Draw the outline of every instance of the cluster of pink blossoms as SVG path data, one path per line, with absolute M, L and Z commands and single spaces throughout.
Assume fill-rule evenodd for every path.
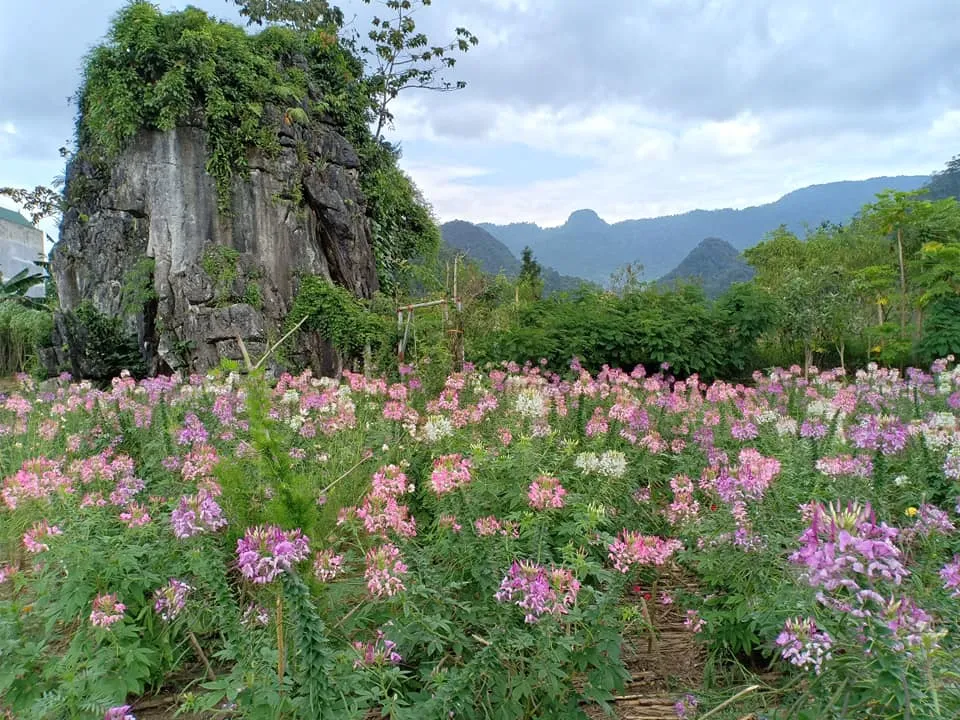
M 187 597 L 194 588 L 179 580 L 171 578 L 167 585 L 157 589 L 154 594 L 155 599 L 154 610 L 163 620 L 169 622 L 176 618 L 185 606 Z
M 699 515 L 700 506 L 694 495 L 694 484 L 687 475 L 680 475 L 671 479 L 670 484 L 673 494 L 673 502 L 666 508 L 665 513 L 668 520 L 672 525 L 695 521 Z
M 26 460 L 15 474 L 4 479 L 0 496 L 8 509 L 15 510 L 21 501 L 27 499 L 44 499 L 59 493 L 72 493 L 74 490 L 72 478 L 64 474 L 59 462 L 43 458 Z
M 495 516 L 488 516 L 479 518 L 474 521 L 474 527 L 476 534 L 480 537 L 486 537 L 498 534 L 506 537 L 519 538 L 519 527 L 516 522 L 507 520 L 502 522 Z
M 405 589 L 402 578 L 406 573 L 408 568 L 402 561 L 399 549 L 391 543 L 387 543 L 376 548 L 372 548 L 366 552 L 365 557 L 366 566 L 364 576 L 370 593 L 377 598 L 394 596 Z
M 313 568 L 316 578 L 321 582 L 328 582 L 334 579 L 342 572 L 344 559 L 341 555 L 335 554 L 331 549 L 325 549 L 316 553 Z
M 525 623 L 536 623 L 544 615 L 560 616 L 568 613 L 570 608 L 574 606 L 581 585 L 570 570 L 556 567 L 546 568 L 538 564 L 522 560 L 513 562 L 494 598 L 499 602 L 511 602 L 525 611 Z
M 49 546 L 41 541 L 46 538 L 56 536 L 63 535 L 62 530 L 57 525 L 51 526 L 46 520 L 42 520 L 35 523 L 23 536 L 22 541 L 25 548 L 28 552 L 35 553 L 49 550 Z
M 867 478 L 871 477 L 873 472 L 873 464 L 870 456 L 862 455 L 854 457 L 847 454 L 833 457 L 823 457 L 817 460 L 815 464 L 816 469 L 827 476 L 834 478 L 845 476 Z
M 247 530 L 243 538 L 238 539 L 237 544 L 238 567 L 244 577 L 256 584 L 266 584 L 271 582 L 283 572 L 288 570 L 296 563 L 306 558 L 309 553 L 309 542 L 299 529 L 287 532 L 275 526 L 259 526 Z
M 151 518 L 146 508 L 141 503 L 135 502 L 131 502 L 119 515 L 119 520 L 124 523 L 130 528 L 141 527 L 151 522 Z
M 395 651 L 396 643 L 386 638 L 382 631 L 378 630 L 375 639 L 366 643 L 357 641 L 352 644 L 360 655 L 354 663 L 354 668 L 381 666 L 387 664 L 397 665 L 402 661 L 402 657 Z
M 207 490 L 201 488 L 196 494 L 181 497 L 177 507 L 172 512 L 170 517 L 174 535 L 181 540 L 206 532 L 215 532 L 227 525 L 227 521 L 223 516 L 222 509 Z
M 828 633 L 819 630 L 812 618 L 793 618 L 786 621 L 783 629 L 776 639 L 776 645 L 780 648 L 783 659 L 800 668 L 811 668 L 817 676 L 821 673 L 823 662 L 831 659 L 832 639 Z
M 625 574 L 635 566 L 646 565 L 652 565 L 661 566 L 676 552 L 683 549 L 683 543 L 676 539 L 666 539 L 655 536 L 646 536 L 634 531 L 623 529 L 615 541 L 608 546 L 609 557 L 618 571 Z
M 399 497 L 405 494 L 414 492 L 415 488 L 400 467 L 391 464 L 380 468 L 373 476 L 371 496 L 384 499 Z
M 434 460 L 431 481 L 432 488 L 438 496 L 464 486 L 470 482 L 471 478 L 470 469 L 472 465 L 471 461 L 458 453 L 439 457 Z
M 529 505 L 535 509 L 542 510 L 550 508 L 558 509 L 564 507 L 564 498 L 567 492 L 558 479 L 550 476 L 540 476 L 529 486 L 528 495 Z
M 365 530 L 372 535 L 386 535 L 387 531 L 391 531 L 402 537 L 413 537 L 417 535 L 415 519 L 409 516 L 409 511 L 407 505 L 400 505 L 394 497 L 383 498 L 369 493 L 360 507 L 355 510 L 356 517 L 363 522 Z
M 96 597 L 93 602 L 93 608 L 89 618 L 92 625 L 99 627 L 107 628 L 118 621 L 122 620 L 126 606 L 118 601 L 116 594 L 101 594 Z

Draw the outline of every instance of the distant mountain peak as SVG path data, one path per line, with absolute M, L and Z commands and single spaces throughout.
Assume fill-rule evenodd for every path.
M 679 280 L 691 281 L 700 283 L 708 297 L 718 297 L 734 282 L 745 282 L 753 276 L 753 270 L 745 261 L 737 249 L 727 241 L 716 237 L 708 237 L 703 240 L 681 261 L 679 265 L 660 279 L 661 283 L 668 285 Z
M 593 209 L 582 209 L 574 212 L 570 215 L 564 226 L 569 229 L 580 230 L 603 229 L 609 226 Z

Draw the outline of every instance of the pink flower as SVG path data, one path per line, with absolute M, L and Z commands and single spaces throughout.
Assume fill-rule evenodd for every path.
M 637 532 L 624 529 L 609 547 L 609 556 L 613 563 L 615 568 L 622 573 L 626 573 L 635 566 L 642 565 L 662 565 L 676 552 L 682 549 L 684 545 L 677 539 L 665 539 L 655 536 L 644 536 Z
M 558 509 L 564 507 L 564 498 L 567 493 L 557 478 L 546 476 L 539 476 L 530 486 L 528 492 L 528 500 L 531 507 L 540 510 L 551 508 Z
M 146 509 L 141 503 L 133 502 L 127 506 L 124 512 L 119 514 L 119 519 L 126 524 L 129 528 L 140 527 L 149 523 L 151 518 Z
M 368 550 L 365 556 L 366 567 L 364 575 L 370 592 L 373 596 L 379 598 L 393 596 L 406 589 L 401 578 L 407 573 L 408 568 L 402 561 L 399 549 L 393 544 L 387 543 L 378 547 Z
M 46 520 L 42 520 L 33 524 L 30 530 L 24 534 L 22 540 L 27 552 L 36 553 L 49 550 L 49 545 L 40 541 L 46 538 L 54 536 L 63 535 L 62 530 L 57 526 L 50 526 Z
M 287 532 L 275 526 L 259 526 L 247 530 L 243 538 L 237 541 L 238 565 L 242 575 L 256 584 L 266 584 L 271 582 L 283 572 L 290 569 L 294 564 L 306 558 L 309 553 L 309 542 L 299 529 Z
M 92 625 L 99 627 L 107 628 L 118 621 L 122 620 L 126 606 L 118 601 L 115 594 L 100 594 L 94 600 L 93 605 L 93 609 L 89 618 Z
M 470 469 L 472 465 L 471 461 L 459 454 L 440 456 L 434 460 L 431 481 L 432 488 L 437 495 L 441 495 L 468 484 L 471 479 Z
M 690 609 L 686 611 L 686 616 L 684 622 L 684 626 L 692 632 L 697 633 L 701 631 L 705 625 L 705 621 L 700 617 L 698 611 L 694 609 Z
M 488 517 L 479 518 L 474 521 L 474 526 L 476 534 L 481 537 L 494 535 L 502 531 L 503 526 L 495 516 L 486 516 Z
M 458 534 L 462 530 L 462 526 L 457 521 L 456 516 L 452 515 L 441 515 L 438 521 L 438 526 L 442 528 L 447 528 Z
M 415 490 L 414 486 L 398 466 L 394 465 L 388 465 L 381 468 L 373 475 L 371 496 L 380 499 L 396 498 Z
M 332 550 L 325 549 L 316 553 L 313 567 L 316 578 L 321 582 L 327 582 L 334 579 L 342 572 L 344 559 L 341 555 L 334 554 Z

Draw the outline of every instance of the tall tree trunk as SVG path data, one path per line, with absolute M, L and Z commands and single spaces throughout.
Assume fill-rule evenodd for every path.
M 804 347 L 804 377 L 807 378 L 809 377 L 809 370 L 812 365 L 813 353 L 811 345 L 807 342 L 805 342 Z
M 839 358 L 841 370 L 842 368 L 845 372 L 845 364 L 844 360 L 845 352 L 845 343 L 841 340 L 838 345 Z
M 905 336 L 907 313 L 907 290 L 902 235 L 902 228 L 897 228 L 897 242 L 900 276 L 901 306 L 901 339 Z

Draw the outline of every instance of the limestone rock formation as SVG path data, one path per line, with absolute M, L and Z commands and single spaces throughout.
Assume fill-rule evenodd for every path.
M 70 317 L 82 306 L 119 321 L 121 332 L 135 342 L 146 372 L 204 371 L 225 358 L 240 359 L 239 336 L 255 361 L 282 332 L 284 320 L 291 308 L 301 275 L 321 275 L 366 299 L 378 288 L 372 239 L 359 180 L 359 160 L 353 147 L 333 126 L 315 122 L 308 126 L 286 124 L 277 118 L 280 153 L 251 152 L 249 177 L 235 179 L 227 202 L 219 210 L 216 183 L 206 171 L 208 134 L 200 127 L 179 127 L 168 132 L 142 131 L 104 173 L 75 161 L 68 171 L 67 188 L 84 188 L 83 199 L 63 216 L 60 241 L 51 254 L 51 268 L 62 306 L 57 318 L 58 361 L 78 375 L 97 377 L 89 344 L 97 341 L 79 332 Z M 318 337 L 309 337 L 297 346 L 298 360 L 324 374 L 339 371 L 341 361 L 336 352 Z

